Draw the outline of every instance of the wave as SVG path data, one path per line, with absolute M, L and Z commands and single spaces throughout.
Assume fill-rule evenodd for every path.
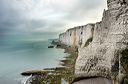
M 21 84 L 31 84 L 30 81 L 31 83 L 32 74 L 31 76 L 25 77 L 21 80 Z

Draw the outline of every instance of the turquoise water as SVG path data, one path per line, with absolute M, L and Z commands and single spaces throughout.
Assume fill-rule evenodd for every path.
M 59 60 L 63 58 L 65 56 L 64 51 L 63 49 L 59 49 L 51 48 L 52 49 L 47 48 L 47 47 L 49 43 L 48 41 L 8 41 L 8 43 L 6 39 L 6 41 L 0 41 L 0 84 L 21 84 L 21 81 L 23 77 L 19 74 L 22 72 L 30 70 L 42 70 L 44 68 L 48 68 L 52 67 L 59 66 Z

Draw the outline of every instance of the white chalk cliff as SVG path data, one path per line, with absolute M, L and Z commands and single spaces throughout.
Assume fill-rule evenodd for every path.
M 59 39 L 62 44 L 65 44 L 69 46 L 77 46 L 78 48 L 78 57 L 76 61 L 75 70 L 75 72 L 76 78 L 81 77 L 92 77 L 97 76 L 109 78 L 113 78 L 112 79 L 117 81 L 117 83 L 122 84 L 128 84 L 127 82 L 128 78 L 128 61 L 127 63 L 128 57 L 127 59 L 128 55 L 128 0 L 107 0 L 108 8 L 108 10 L 104 10 L 102 21 L 94 24 L 88 24 L 83 26 L 79 26 L 68 30 L 64 33 L 62 34 L 60 34 Z

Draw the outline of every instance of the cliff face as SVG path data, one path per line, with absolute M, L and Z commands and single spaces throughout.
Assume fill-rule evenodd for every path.
M 87 24 L 87 25 L 75 27 L 75 28 L 68 29 L 66 32 L 59 35 L 59 39 L 62 44 L 67 44 L 65 45 L 71 46 L 84 47 L 86 42 L 88 39 L 88 38 L 92 38 L 93 31 L 94 27 L 94 24 Z
M 128 49 L 128 0 L 107 0 L 108 6 L 108 10 L 104 10 L 102 21 L 94 24 L 88 24 L 84 26 L 82 26 L 67 30 L 65 33 L 61 34 L 60 35 L 60 41 L 64 44 L 71 46 L 76 46 L 79 48 L 79 52 L 78 57 L 76 61 L 76 65 L 75 72 L 76 77 L 89 77 L 100 76 L 110 78 L 112 78 L 118 82 L 119 80 L 119 84 L 128 84 L 127 80 L 128 80 L 127 76 L 128 72 L 127 73 L 128 63 L 128 55 L 127 57 Z M 126 59 L 125 60 L 125 61 L 122 60 Z

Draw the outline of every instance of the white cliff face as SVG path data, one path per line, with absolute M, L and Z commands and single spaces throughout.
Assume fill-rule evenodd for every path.
M 78 57 L 76 61 L 76 66 L 75 71 L 76 77 L 92 77 L 97 76 L 106 77 L 110 78 L 111 62 L 111 58 L 108 54 L 107 52 L 108 50 L 109 52 L 108 47 L 106 43 L 104 43 L 103 35 L 105 38 L 105 33 L 100 33 L 105 31 L 102 29 L 102 25 L 101 24 L 103 23 L 96 23 L 94 27 L 89 27 L 89 30 L 87 26 L 87 29 L 88 31 L 86 33 L 87 36 L 85 36 L 86 38 L 85 42 L 84 47 L 80 47 L 79 50 Z
M 104 10 L 102 21 L 94 24 L 88 24 L 84 26 L 76 27 L 77 28 L 67 30 L 66 33 L 69 33 L 65 35 L 65 33 L 61 35 L 60 36 L 60 41 L 65 44 L 68 45 L 72 46 L 76 46 L 79 48 L 78 57 L 76 61 L 75 69 L 75 73 L 76 77 L 91 77 L 98 76 L 103 77 L 112 78 L 118 82 L 119 80 L 119 84 L 128 84 L 128 82 L 125 81 L 128 80 L 127 76 L 128 72 L 128 67 L 126 67 L 126 63 L 128 63 L 128 61 L 123 62 L 125 61 L 122 60 L 126 59 L 128 60 L 127 53 L 128 55 L 128 0 L 107 0 L 108 6 L 108 10 Z
M 83 27 L 81 38 L 82 36 L 81 41 L 82 39 L 82 46 L 80 47 L 85 47 L 90 43 L 87 43 L 88 39 L 92 40 L 93 36 L 94 26 L 94 24 L 89 24 L 85 26 L 84 25 L 84 29 Z
M 113 49 L 110 49 L 114 51 L 109 53 L 114 53 L 110 56 L 112 57 L 111 59 L 113 65 L 115 63 L 113 62 L 119 61 L 119 72 L 117 76 L 118 79 L 119 77 L 119 83 L 122 84 L 127 84 L 128 82 L 127 83 L 123 80 L 125 79 L 127 75 L 126 74 L 128 73 L 125 69 L 127 68 L 123 66 L 126 66 L 127 62 L 123 62 L 122 59 L 123 58 L 127 55 L 122 54 L 122 52 L 127 51 L 128 46 L 127 42 L 128 44 L 128 33 L 127 35 L 128 31 L 128 1 L 126 0 L 114 0 L 119 2 L 118 3 L 114 3 L 119 6 L 114 8 L 114 4 L 113 7 L 112 8 L 114 9 L 109 10 L 109 14 L 112 16 L 109 18 L 109 22 L 111 22 L 109 28 L 109 32 L 107 37 L 106 42 L 111 43 L 107 45 L 111 46 L 109 47 Z M 116 61 L 115 60 L 114 58 L 116 58 Z M 126 79 L 127 81 L 128 79 L 128 78 Z M 112 3 L 115 1 L 111 2 Z M 126 59 L 128 60 L 127 57 Z
M 64 33 L 60 34 L 59 39 L 62 44 L 65 44 L 71 46 L 83 47 L 87 45 L 86 42 L 90 37 L 91 39 L 93 35 L 94 25 L 95 24 L 88 24 L 84 26 L 80 26 L 73 28 L 72 28 L 68 30 Z

